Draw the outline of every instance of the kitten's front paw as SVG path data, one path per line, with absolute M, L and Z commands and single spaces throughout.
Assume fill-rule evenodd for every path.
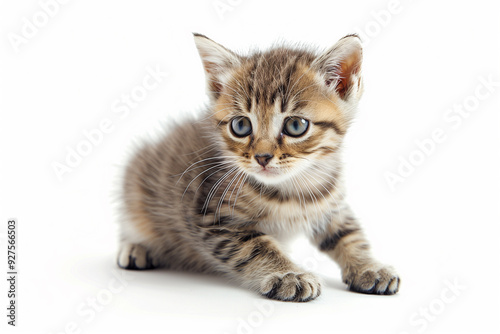
M 314 299 L 320 295 L 321 291 L 321 286 L 319 281 L 313 274 L 307 273 L 290 273 L 283 274 L 273 274 L 265 278 L 261 285 L 260 290 L 261 294 L 271 299 L 285 301 L 306 302 Z
M 350 290 L 352 291 L 369 294 L 390 295 L 397 293 L 399 289 L 400 279 L 398 275 L 392 267 L 388 266 L 373 265 L 373 266 L 363 268 L 363 269 L 355 272 L 347 273 L 344 277 L 344 282 L 348 285 Z
M 139 270 L 152 269 L 158 266 L 154 262 L 154 260 L 150 256 L 147 250 L 142 245 L 136 244 L 126 243 L 122 243 L 118 256 L 117 262 L 119 267 L 124 269 L 135 270 Z

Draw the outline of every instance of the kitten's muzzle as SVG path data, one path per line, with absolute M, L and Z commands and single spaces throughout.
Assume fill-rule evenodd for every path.
M 260 165 L 265 168 L 266 166 L 273 157 L 274 156 L 268 153 L 264 153 L 266 154 L 258 154 L 254 155 L 255 158 Z

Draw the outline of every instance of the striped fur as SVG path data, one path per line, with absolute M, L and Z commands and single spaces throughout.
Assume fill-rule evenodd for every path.
M 392 294 L 398 291 L 399 279 L 392 268 L 377 264 L 370 254 L 369 246 L 359 225 L 344 200 L 340 154 L 343 138 L 353 117 L 363 88 L 361 74 L 361 47 L 357 36 L 347 36 L 321 54 L 307 49 L 278 46 L 264 52 L 256 52 L 246 56 L 238 55 L 202 35 L 195 34 L 195 40 L 206 74 L 210 105 L 200 119 L 184 121 L 158 142 L 146 144 L 138 150 L 128 165 L 123 185 L 123 214 L 121 240 L 118 264 L 125 269 L 145 269 L 160 267 L 223 274 L 269 298 L 290 301 L 308 301 L 317 297 L 321 290 L 319 280 L 293 263 L 283 251 L 279 241 L 282 237 L 299 232 L 311 237 L 311 241 L 340 265 L 344 280 L 352 290 L 367 293 Z M 300 137 L 289 136 L 282 126 L 291 117 L 300 117 L 310 122 L 307 131 Z M 230 129 L 234 117 L 248 117 L 253 130 L 247 137 L 239 137 Z M 256 157 L 263 154 L 272 156 L 265 167 L 259 164 Z

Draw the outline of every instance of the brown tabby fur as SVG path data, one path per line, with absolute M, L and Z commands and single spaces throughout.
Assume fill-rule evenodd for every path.
M 147 269 L 159 266 L 192 271 L 221 273 L 270 298 L 288 301 L 308 301 L 317 297 L 322 289 L 319 280 L 290 261 L 278 240 L 297 232 L 305 233 L 312 242 L 339 264 L 343 279 L 351 290 L 365 293 L 392 294 L 398 292 L 399 278 L 392 268 L 378 263 L 371 256 L 368 244 L 355 217 L 344 201 L 340 154 L 343 139 L 363 90 L 361 71 L 362 50 L 357 36 L 346 36 L 330 49 L 319 55 L 308 49 L 279 46 L 265 52 L 256 52 L 247 56 L 237 55 L 202 35 L 195 34 L 195 40 L 206 72 L 208 92 L 211 101 L 204 115 L 196 120 L 185 121 L 156 143 L 149 143 L 139 149 L 127 166 L 122 196 L 124 207 L 119 265 L 127 269 Z M 304 136 L 296 138 L 286 135 L 282 129 L 283 123 L 289 116 L 297 116 L 309 121 L 309 128 Z M 248 117 L 252 125 L 252 134 L 243 138 L 236 137 L 230 130 L 231 120 L 238 116 Z M 258 154 L 273 155 L 267 168 L 276 174 L 268 175 L 256 160 Z

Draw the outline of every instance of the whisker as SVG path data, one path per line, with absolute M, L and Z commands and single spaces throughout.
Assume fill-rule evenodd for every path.
M 213 185 L 208 194 L 204 204 L 202 208 L 203 211 L 204 209 L 204 214 L 205 216 L 208 209 L 208 206 L 213 197 L 220 186 L 224 181 L 232 172 L 238 168 L 239 167 L 233 167 L 227 172 Z M 214 219 L 215 221 L 215 216 Z
M 234 182 L 241 172 L 242 171 L 238 171 L 233 177 L 224 190 L 222 195 L 220 198 L 215 211 L 215 217 L 217 217 L 217 212 L 219 212 L 219 222 L 220 220 L 220 211 L 222 207 L 223 202 L 227 193 L 231 186 Z M 230 205 L 229 201 L 228 203 L 228 207 Z
M 244 179 L 242 181 L 238 190 L 236 194 L 235 201 L 234 201 L 232 214 L 234 217 L 234 213 L 237 201 L 238 198 L 241 190 L 245 184 L 245 183 L 248 178 L 248 174 L 245 173 Z
M 200 176 L 208 171 L 218 167 L 229 165 L 232 163 L 230 162 L 223 162 L 204 171 L 198 174 L 195 178 L 191 180 L 185 189 L 181 198 L 182 199 L 183 199 L 185 194 L 189 188 L 192 183 Z M 201 185 L 208 177 L 206 177 L 198 187 L 195 193 L 196 194 L 198 190 Z M 208 176 L 210 176 L 225 168 L 222 168 L 213 173 Z M 227 167 L 228 168 L 231 166 Z
M 211 157 L 200 160 L 192 164 L 187 168 L 186 169 L 182 174 L 179 179 L 176 183 L 176 186 L 180 180 L 181 180 L 185 173 L 189 171 L 191 167 L 192 167 L 200 163 L 208 160 L 219 159 L 227 158 L 229 159 L 234 157 L 228 156 L 217 156 L 215 157 Z

